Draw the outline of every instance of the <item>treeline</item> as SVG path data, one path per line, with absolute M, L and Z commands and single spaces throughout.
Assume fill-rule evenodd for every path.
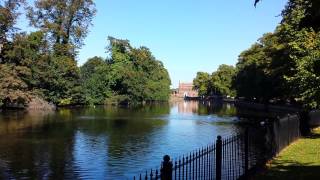
M 238 62 L 235 68 L 235 73 L 226 73 L 222 76 L 225 76 L 222 87 L 229 87 L 228 91 L 217 91 L 222 95 L 231 95 L 233 90 L 238 97 L 243 97 L 248 100 L 266 103 L 272 101 L 298 103 L 307 108 L 320 108 L 320 10 L 320 1 L 314 0 L 289 0 L 285 8 L 282 12 L 282 20 L 273 33 L 267 33 L 248 49 L 242 52 L 239 56 Z M 203 78 L 203 73 L 199 73 L 195 80 L 195 88 L 207 92 L 203 94 L 210 92 L 216 92 L 214 88 L 220 87 L 207 82 L 198 84 Z
M 77 56 L 90 27 L 96 11 L 93 0 L 61 0 L 56 1 L 46 0 L 35 0 L 33 4 L 29 4 L 24 0 L 5 0 L 0 2 L 0 108 L 15 105 L 26 105 L 35 98 L 41 98 L 56 105 L 123 103 L 157 100 L 168 100 L 169 94 L 170 78 L 162 63 L 153 57 L 149 49 L 144 47 L 138 48 L 131 47 L 128 41 L 109 38 L 110 44 L 107 49 L 111 57 L 106 58 L 92 58 L 81 67 L 77 67 Z M 24 13 L 34 32 L 21 32 L 16 26 L 17 18 Z

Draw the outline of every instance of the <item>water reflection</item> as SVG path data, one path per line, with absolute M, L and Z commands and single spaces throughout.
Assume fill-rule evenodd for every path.
M 200 101 L 201 102 L 195 101 L 179 101 L 181 102 L 176 102 L 172 103 L 173 106 L 177 106 L 178 108 L 178 113 L 183 114 L 189 114 L 206 115 L 215 114 L 218 116 L 235 116 L 237 113 L 236 109 L 233 104 L 223 103 L 219 103 Z
M 169 154 L 174 157 L 193 150 L 212 142 L 218 134 L 227 135 L 235 133 L 240 130 L 234 122 L 236 111 L 232 105 L 222 104 L 209 104 L 193 101 L 183 102 L 155 104 L 137 107 L 109 107 L 61 109 L 55 112 L 25 112 L 9 111 L 0 113 L 0 179 L 19 179 L 23 178 L 40 179 L 125 179 L 147 168 L 152 168 L 158 164 L 164 154 Z

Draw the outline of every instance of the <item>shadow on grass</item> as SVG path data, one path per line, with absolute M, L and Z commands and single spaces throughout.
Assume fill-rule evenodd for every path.
M 320 138 L 320 134 L 318 133 L 312 133 L 312 134 L 304 138 L 312 139 L 316 139 Z
M 260 172 L 256 175 L 249 179 L 256 180 L 268 180 L 266 179 L 276 180 L 320 180 L 320 166 L 312 163 L 302 163 L 297 161 L 276 159 L 272 161 L 271 165 L 265 168 Z M 320 138 L 320 134 L 318 130 L 317 132 L 310 135 L 306 137 L 303 138 L 307 139 L 316 139 Z M 320 147 L 319 150 L 320 152 Z
M 319 180 L 320 178 L 320 166 L 313 166 L 310 164 L 302 164 L 298 162 L 292 161 L 284 161 L 278 160 L 277 162 L 273 162 L 271 167 L 270 167 L 266 170 L 260 173 L 256 176 L 251 179 L 264 180 L 268 179 L 277 180 Z

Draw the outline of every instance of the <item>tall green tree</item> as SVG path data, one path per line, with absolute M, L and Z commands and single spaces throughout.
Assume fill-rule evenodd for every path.
M 291 0 L 283 12 L 283 20 L 278 29 L 280 35 L 284 40 L 286 44 L 286 47 L 290 53 L 290 58 L 295 64 L 295 72 L 284 77 L 288 80 L 294 98 L 303 103 L 306 108 L 320 108 L 320 96 L 319 82 L 320 76 L 318 72 L 319 68 L 320 50 L 320 31 L 319 27 L 320 17 L 320 5 L 319 1 L 313 1 Z
M 236 93 L 235 92 L 233 89 L 232 85 L 233 79 L 235 75 L 236 72 L 234 67 L 233 66 L 225 65 L 220 65 L 217 71 L 212 73 L 210 81 L 212 90 L 215 94 L 227 96 L 232 96 L 234 97 Z
M 15 31 L 17 28 L 15 27 L 16 21 L 18 17 L 20 14 L 19 10 L 18 12 L 19 7 L 25 4 L 25 0 L 2 0 L 0 3 L 0 44 L 2 44 L 7 41 L 8 37 L 12 36 L 12 35 Z
M 0 84 L 3 85 L 2 90 L 4 91 L 11 92 L 11 94 L 15 94 L 16 98 L 7 98 L 5 103 L 15 103 L 18 98 L 19 102 L 23 104 L 27 103 L 31 98 L 31 94 L 35 94 L 35 89 L 39 88 L 40 83 L 42 79 L 38 79 L 40 72 L 46 71 L 38 66 L 42 61 L 44 57 L 40 52 L 45 42 L 42 41 L 42 33 L 35 32 L 29 35 L 23 34 L 25 33 L 16 34 L 12 41 L 6 45 L 3 51 L 3 61 L 1 62 L 2 66 L 1 67 L 3 72 L 2 79 Z M 9 69 L 11 69 L 12 73 L 3 73 L 8 71 Z M 10 84 L 10 81 L 14 86 L 4 85 L 6 84 Z
M 170 85 L 171 83 L 168 72 L 160 61 L 156 60 L 148 48 L 144 47 L 137 48 L 133 48 L 127 40 L 121 40 L 109 37 L 110 42 L 110 46 L 108 48 L 111 54 L 111 74 L 113 78 L 111 85 L 113 90 L 119 95 L 130 101 L 139 101 L 162 100 L 168 100 L 170 91 Z
M 149 49 L 145 47 L 135 48 L 131 46 L 128 40 L 123 40 L 109 37 L 110 44 L 108 47 L 110 58 L 106 60 L 96 57 L 89 59 L 81 68 L 81 74 L 83 81 L 83 85 L 87 100 L 86 103 L 91 104 L 118 103 L 126 103 L 148 101 L 164 101 L 168 100 L 170 92 L 170 86 L 171 82 L 167 71 L 161 62 L 157 60 L 152 54 Z
M 111 79 L 110 74 L 110 65 L 103 58 L 99 57 L 95 57 L 88 59 L 88 61 L 83 65 L 82 65 L 80 69 L 81 73 L 82 86 L 82 90 L 84 97 L 85 102 L 83 103 L 92 105 L 97 104 L 105 104 L 106 99 L 111 96 L 113 94 L 111 89 L 110 86 Z
M 210 74 L 205 72 L 197 72 L 196 78 L 193 81 L 193 88 L 198 91 L 199 96 L 206 96 L 211 95 L 212 91 L 211 84 L 210 80 L 211 78 Z
M 45 38 L 45 34 L 40 31 L 33 32 L 28 35 L 23 33 L 21 34 L 16 34 L 12 42 L 4 50 L 4 59 L 3 63 L 9 67 L 11 67 L 18 75 L 12 77 L 17 77 L 26 84 L 26 88 L 23 89 L 46 100 L 54 103 L 62 105 L 69 101 L 70 104 L 78 102 L 75 97 L 79 98 L 79 93 L 75 90 L 80 87 L 79 76 L 79 70 L 74 59 L 66 56 L 57 56 L 47 51 L 48 44 Z
M 76 48 L 80 48 L 83 44 L 83 39 L 86 37 L 93 18 L 96 12 L 95 5 L 93 0 L 54 0 L 56 1 L 48 0 L 37 0 L 34 2 L 34 6 L 30 6 L 29 9 L 28 16 L 30 20 L 30 24 L 46 33 L 47 36 L 55 50 L 57 54 L 61 54 L 64 55 L 69 53 L 73 54 Z
M 28 88 L 27 84 L 25 83 L 21 77 L 23 77 L 25 68 L 20 66 L 15 66 L 11 64 L 0 64 L 0 106 L 7 106 L 11 104 L 22 105 L 27 104 L 30 100 L 32 95 Z
M 285 81 L 284 76 L 291 73 L 294 63 L 289 59 L 285 56 L 286 52 L 285 45 L 278 41 L 281 39 L 274 33 L 267 33 L 256 43 L 252 47 L 245 51 L 241 53 L 239 57 L 239 61 L 237 65 L 237 73 L 234 80 L 234 86 L 237 91 L 237 95 L 243 97 L 250 99 L 257 99 L 263 102 L 267 102 L 273 98 L 280 98 L 285 97 L 282 95 L 289 95 L 288 86 L 287 82 Z
M 49 64 L 46 70 L 48 73 L 48 77 L 45 82 L 43 92 L 48 99 L 53 102 L 60 105 L 76 104 L 84 101 L 81 92 L 80 70 L 77 66 L 76 58 L 78 49 L 83 45 L 83 41 L 87 34 L 92 21 L 92 19 L 96 11 L 94 2 L 91 0 L 59 0 L 55 1 L 47 0 L 35 0 L 33 6 L 28 7 L 28 16 L 30 20 L 30 24 L 44 33 L 44 37 L 48 45 L 47 48 L 48 50 L 47 54 L 49 59 L 48 62 Z
M 193 81 L 194 87 L 198 92 L 200 96 L 209 96 L 213 95 L 226 96 L 235 96 L 235 91 L 233 87 L 233 80 L 236 73 L 236 69 L 232 66 L 226 65 L 222 64 L 224 65 L 220 65 L 218 69 L 214 72 L 211 75 L 205 72 L 198 72 L 196 77 Z
M 4 55 L 3 51 L 6 47 L 8 42 L 9 42 L 9 38 L 12 38 L 18 28 L 16 26 L 15 28 L 16 21 L 20 14 L 19 9 L 22 5 L 25 5 L 25 0 L 2 0 L 0 3 L 0 64 L 3 59 L 3 55 Z
M 243 52 L 239 57 L 239 61 L 237 65 L 237 73 L 235 81 L 235 85 L 238 95 L 250 98 L 256 97 L 267 103 L 270 99 L 290 100 L 294 100 L 299 102 L 308 108 L 320 108 L 320 100 L 319 96 L 320 92 L 319 83 L 318 65 L 320 48 L 319 42 L 320 12 L 320 2 L 315 0 L 289 0 L 285 8 L 282 13 L 283 18 L 281 22 L 274 32 L 265 35 L 254 45 L 250 49 Z

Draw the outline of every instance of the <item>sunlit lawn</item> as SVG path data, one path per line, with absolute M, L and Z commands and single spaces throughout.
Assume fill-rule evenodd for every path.
M 290 180 L 294 180 L 299 179 L 308 180 L 313 179 L 320 180 L 320 127 L 314 131 L 312 136 L 303 138 L 294 143 L 281 152 L 278 157 L 271 161 L 267 166 L 266 170 L 260 173 L 252 179 L 258 180 L 263 179 L 268 179 L 275 180 L 273 179 Z

